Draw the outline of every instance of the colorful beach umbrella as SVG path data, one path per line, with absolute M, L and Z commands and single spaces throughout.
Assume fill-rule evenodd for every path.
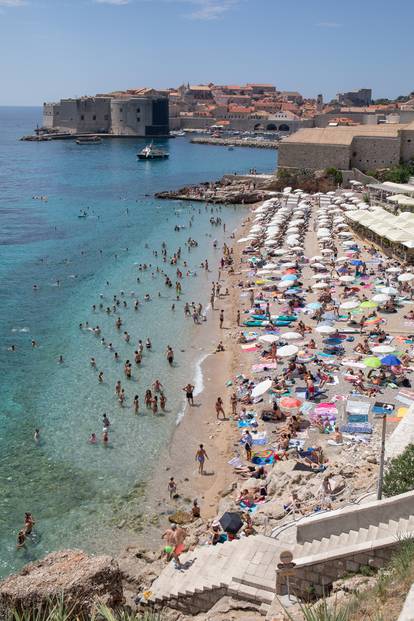
M 363 360 L 363 364 L 367 367 L 372 368 L 377 368 L 381 366 L 381 361 L 378 357 L 374 356 L 369 356 Z
M 303 403 L 300 399 L 293 397 L 284 397 L 279 400 L 279 406 L 281 409 L 290 411 L 291 410 L 297 410 L 301 407 Z
M 371 300 L 366 300 L 361 303 L 360 306 L 361 309 L 371 309 L 376 308 L 377 304 L 373 301 Z
M 381 359 L 381 363 L 386 366 L 399 366 L 402 364 L 400 360 L 394 355 L 390 354 Z

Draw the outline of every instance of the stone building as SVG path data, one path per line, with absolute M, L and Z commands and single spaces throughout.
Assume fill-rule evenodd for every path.
M 333 167 L 343 170 L 357 168 L 363 172 L 393 166 L 402 161 L 407 161 L 414 158 L 414 122 L 407 124 L 390 124 L 346 126 L 302 129 L 285 139 L 279 146 L 279 167 L 295 168 L 315 170 Z
M 351 106 L 366 106 L 371 104 L 372 98 L 372 89 L 362 88 L 364 89 L 355 90 L 343 93 L 338 93 L 337 98 L 338 102 L 342 105 Z
M 85 133 L 91 133 L 108 134 L 122 136 L 156 136 L 169 135 L 169 103 L 167 97 L 154 95 L 138 96 L 120 94 L 116 96 L 109 96 L 85 97 L 73 99 L 63 99 L 56 103 L 45 103 L 43 107 L 43 126 L 49 129 L 76 134 Z

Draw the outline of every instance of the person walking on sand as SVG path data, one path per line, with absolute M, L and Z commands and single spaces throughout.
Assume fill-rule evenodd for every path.
M 253 439 L 249 431 L 247 430 L 243 433 L 242 439 L 244 443 L 246 454 L 246 458 L 250 463 L 252 456 L 252 449 Z
M 233 392 L 230 398 L 232 412 L 232 416 L 235 417 L 237 414 L 237 397 L 236 392 Z
M 189 383 L 181 390 L 185 391 L 187 401 L 190 406 L 194 406 L 194 404 L 193 393 L 195 386 Z
M 240 310 L 237 310 L 237 314 L 236 318 L 237 326 L 240 326 Z
M 204 448 L 203 444 L 200 444 L 198 450 L 197 450 L 195 458 L 199 465 L 198 470 L 199 474 L 203 475 L 204 473 L 204 464 L 206 459 L 208 459 L 208 456 Z
M 177 493 L 177 486 L 173 476 L 171 477 L 168 484 L 168 490 L 170 499 L 172 499 Z
M 224 315 L 224 311 L 222 310 L 220 310 L 220 314 L 219 319 L 220 329 L 224 328 L 223 327 Z
M 215 404 L 216 414 L 217 419 L 221 418 L 220 417 L 220 412 L 223 416 L 223 420 L 225 420 L 225 414 L 223 406 L 223 402 L 221 397 L 218 397 Z

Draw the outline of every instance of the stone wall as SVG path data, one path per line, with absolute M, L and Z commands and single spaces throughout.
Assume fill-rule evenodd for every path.
M 368 566 L 377 569 L 384 568 L 399 545 L 399 541 L 394 541 L 388 545 L 361 552 L 353 551 L 346 555 L 342 554 L 341 557 L 331 557 L 326 560 L 320 557 L 302 564 L 300 560 L 289 576 L 289 590 L 291 594 L 306 599 L 311 593 L 321 597 L 328 592 L 333 582 L 349 573 L 359 573 L 362 567 Z M 276 594 L 281 595 L 287 594 L 287 578 L 278 570 L 276 576 Z
M 399 164 L 400 156 L 401 142 L 400 138 L 386 137 L 375 137 L 355 136 L 352 142 L 351 149 L 351 166 L 358 168 L 363 171 L 393 166 Z
M 350 148 L 346 145 L 334 145 L 292 142 L 284 142 L 282 141 L 279 146 L 278 164 L 280 168 L 286 167 L 290 168 L 309 169 L 316 170 L 331 167 L 347 170 L 350 166 Z
M 401 158 L 404 162 L 414 158 L 414 129 L 406 129 L 401 131 Z
M 346 507 L 318 515 L 311 516 L 297 525 L 297 543 L 303 543 L 321 539 L 353 530 L 357 531 L 362 528 L 368 529 L 369 526 L 409 517 L 414 514 L 414 491 L 406 493 L 379 501 L 375 500 L 359 505 Z

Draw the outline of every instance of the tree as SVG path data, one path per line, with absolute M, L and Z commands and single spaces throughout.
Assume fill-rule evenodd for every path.
M 384 481 L 383 490 L 386 497 L 394 496 L 400 494 L 410 491 L 414 489 L 414 444 L 409 444 L 401 455 L 392 459 L 384 477 Z

